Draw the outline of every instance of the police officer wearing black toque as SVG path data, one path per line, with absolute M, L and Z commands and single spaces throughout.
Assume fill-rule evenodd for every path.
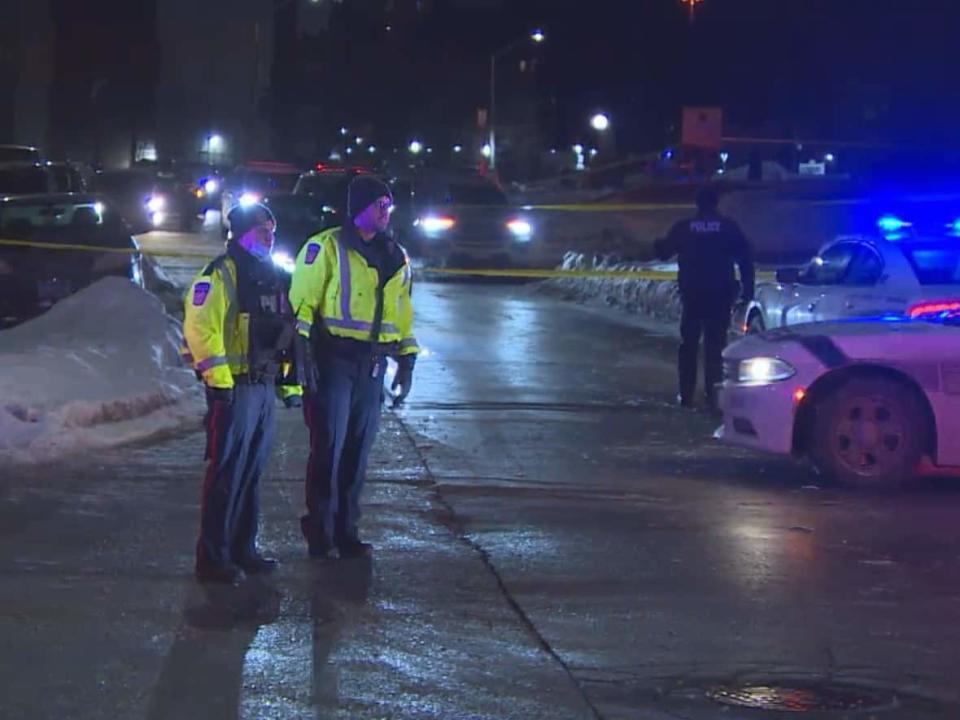
M 754 267 L 751 247 L 735 221 L 718 214 L 718 192 L 713 186 L 704 186 L 698 193 L 696 201 L 698 211 L 695 217 L 675 224 L 666 238 L 655 241 L 655 250 L 662 261 L 677 256 L 679 268 L 678 281 L 683 308 L 680 328 L 681 342 L 678 355 L 679 399 L 682 406 L 693 407 L 697 381 L 698 351 L 701 335 L 704 341 L 704 378 L 707 409 L 713 412 L 717 411 L 715 388 L 722 380 L 722 352 L 726 344 L 733 306 L 736 300 L 738 289 L 734 266 L 740 270 L 742 300 L 751 301 L 754 291 Z
M 288 359 L 297 322 L 287 299 L 287 279 L 274 267 L 271 256 L 276 221 L 269 209 L 261 205 L 234 208 L 227 216 L 232 235 L 225 254 L 210 262 L 197 277 L 185 299 L 184 340 L 186 357 L 204 381 L 208 400 L 207 431 L 207 466 L 202 493 L 201 523 L 196 555 L 196 576 L 203 582 L 235 583 L 247 573 L 269 574 L 278 562 L 260 555 L 256 543 L 259 518 L 259 482 L 270 452 L 274 430 L 274 405 L 279 394 L 288 406 L 299 405 L 300 389 Z

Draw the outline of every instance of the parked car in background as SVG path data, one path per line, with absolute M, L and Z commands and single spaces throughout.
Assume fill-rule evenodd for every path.
M 190 231 L 199 223 L 197 200 L 194 192 L 190 190 L 171 173 L 158 173 L 153 169 L 136 168 L 125 170 L 106 171 L 96 174 L 92 190 L 115 206 L 136 234 L 158 229 Z
M 9 242 L 0 245 L 0 326 L 8 326 L 38 315 L 62 299 L 105 276 L 121 276 L 142 287 L 143 279 L 139 248 L 128 227 L 116 210 L 103 200 L 91 195 L 71 194 L 45 194 L 0 199 L 0 237 Z M 48 245 L 89 246 L 90 250 L 44 248 Z M 24 245 L 8 244 L 23 241 Z
M 292 273 L 296 257 L 307 239 L 321 231 L 339 223 L 339 215 L 328 206 L 308 195 L 282 194 L 265 195 L 260 201 L 272 210 L 277 222 L 273 258 L 276 265 L 288 272 Z
M 220 170 L 215 166 L 203 163 L 184 161 L 175 161 L 169 165 L 168 169 L 183 186 L 187 193 L 193 197 L 196 213 L 200 218 L 209 210 L 219 211 L 221 208 L 224 179 Z
M 18 163 L 39 164 L 41 161 L 41 155 L 38 149 L 30 146 L 5 144 L 0 146 L 0 163 L 14 162 Z
M 322 205 L 341 214 L 345 213 L 347 188 L 352 178 L 359 174 L 369 174 L 370 170 L 360 167 L 342 167 L 319 164 L 315 169 L 300 175 L 293 190 L 293 194 L 309 196 Z
M 158 193 L 156 179 L 150 170 L 135 169 L 133 170 L 117 170 L 100 172 L 95 176 L 92 190 L 101 198 L 109 202 L 120 214 L 135 234 L 143 233 L 162 225 L 165 220 L 166 200 Z
M 238 167 L 224 179 L 221 201 L 221 225 L 224 236 L 228 233 L 227 216 L 232 208 L 239 204 L 260 202 L 265 195 L 288 193 L 292 192 L 301 173 L 297 166 L 286 163 L 263 161 L 252 161 Z
M 421 180 L 415 183 L 412 194 L 412 222 L 395 224 L 401 240 L 413 254 L 422 257 L 425 263 L 432 266 L 524 266 L 534 263 L 543 249 L 543 242 L 531 218 L 522 210 L 511 207 L 505 194 L 491 182 L 475 176 L 438 176 Z
M 27 194 L 84 192 L 86 188 L 81 174 L 70 164 L 63 162 L 29 163 L 20 162 L 0 163 L 0 194 L 5 196 Z
M 921 302 L 960 297 L 960 221 L 942 217 L 924 226 L 917 225 L 886 214 L 877 221 L 877 229 L 874 233 L 844 235 L 825 245 L 811 261 L 801 268 L 784 268 L 777 271 L 776 282 L 758 284 L 753 302 L 743 308 L 737 322 L 743 332 L 751 333 L 803 323 L 888 314 L 902 315 L 909 307 Z

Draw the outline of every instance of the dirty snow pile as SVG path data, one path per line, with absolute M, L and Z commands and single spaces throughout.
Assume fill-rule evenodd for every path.
M 624 310 L 660 320 L 674 321 L 679 319 L 681 312 L 678 284 L 672 280 L 656 280 L 617 278 L 580 278 L 573 277 L 552 279 L 542 283 L 544 290 L 583 302 L 590 301 L 600 301 Z M 560 269 L 572 270 L 638 271 L 645 270 L 676 272 L 676 263 L 625 262 L 613 255 L 591 255 L 575 252 L 567 252 Z
M 0 461 L 40 461 L 144 438 L 198 424 L 203 412 L 203 392 L 192 371 L 181 366 L 179 359 L 180 329 L 178 323 L 167 315 L 158 299 L 122 278 L 106 278 L 57 304 L 44 315 L 12 329 L 0 331 Z

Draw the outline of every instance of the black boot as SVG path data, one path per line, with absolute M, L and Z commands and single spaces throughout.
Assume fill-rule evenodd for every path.
M 342 543 L 338 545 L 339 555 L 341 559 L 355 559 L 368 558 L 372 556 L 373 550 L 372 544 L 356 540 L 350 540 Z
M 326 538 L 321 528 L 312 523 L 309 515 L 305 515 L 301 517 L 301 530 L 308 546 L 308 554 L 311 559 L 330 559 L 335 557 L 333 544 Z
M 236 562 L 238 566 L 247 573 L 252 575 L 256 574 L 263 575 L 273 574 L 279 566 L 279 561 L 274 558 L 265 557 L 259 554 L 240 559 Z

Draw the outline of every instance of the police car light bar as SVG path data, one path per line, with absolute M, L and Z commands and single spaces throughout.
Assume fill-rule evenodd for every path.
M 907 228 L 912 227 L 912 223 L 903 220 L 893 215 L 885 215 L 878 219 L 877 226 L 884 235 L 892 235 L 900 233 Z
M 926 316 L 935 316 L 947 313 L 951 313 L 960 312 L 960 300 L 938 300 L 936 301 L 925 301 L 917 303 L 909 307 L 907 313 L 910 318 L 916 318 Z

